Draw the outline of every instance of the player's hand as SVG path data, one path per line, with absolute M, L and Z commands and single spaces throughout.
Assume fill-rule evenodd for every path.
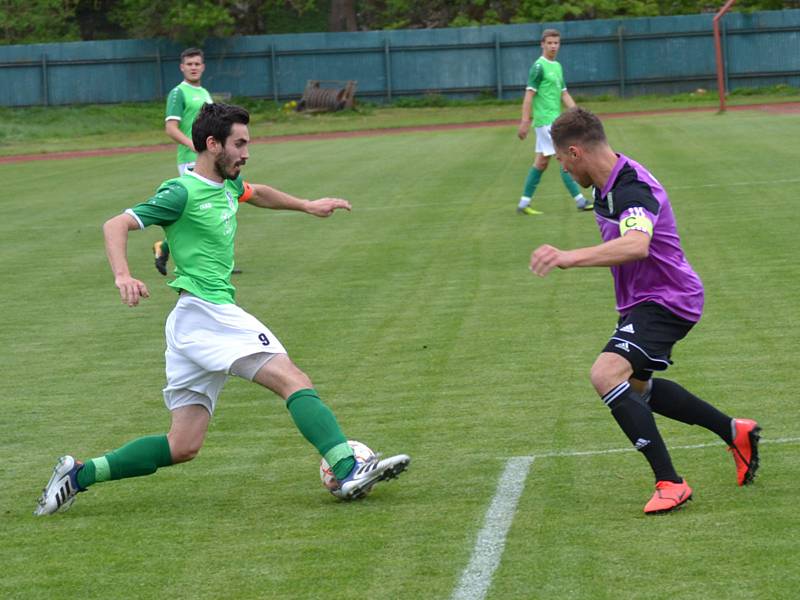
M 313 201 L 309 201 L 306 207 L 306 212 L 319 217 L 328 217 L 332 215 L 336 209 L 340 209 L 351 210 L 351 204 L 345 200 L 337 198 L 323 198 Z
M 119 289 L 122 302 L 131 307 L 137 306 L 141 298 L 149 298 L 149 292 L 146 286 L 142 281 L 135 279 L 128 275 L 115 278 L 115 284 Z
M 546 276 L 553 268 L 569 268 L 568 253 L 560 250 L 550 245 L 542 245 L 532 252 L 529 269 L 535 274 L 541 277 Z
M 523 119 L 520 123 L 517 134 L 520 140 L 525 140 L 529 134 L 531 123 L 532 121 Z

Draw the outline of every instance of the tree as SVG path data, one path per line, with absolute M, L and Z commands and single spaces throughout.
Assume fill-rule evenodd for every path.
M 294 33 L 316 31 L 346 31 L 409 28 L 433 28 L 627 17 L 690 14 L 716 11 L 724 0 L 0 0 L 0 31 L 3 35 L 1 44 L 69 41 L 83 39 L 138 38 L 166 37 L 190 45 L 200 45 L 209 37 L 274 33 Z M 800 7 L 800 0 L 738 0 L 733 10 L 747 12 Z
M 342 31 L 357 31 L 357 20 L 356 15 L 355 0 L 331 0 L 331 4 L 329 16 L 328 29 L 333 32 Z
M 232 35 L 249 35 L 280 32 L 296 32 L 303 31 L 304 16 L 317 10 L 319 2 L 315 0 L 122 0 L 117 2 L 112 14 L 112 19 L 123 26 L 133 37 L 166 37 L 177 40 L 189 45 L 201 45 L 208 37 L 222 37 Z M 321 30 L 318 26 L 310 30 Z
M 133 0 L 122 0 L 111 10 L 110 19 L 125 28 L 129 35 L 136 38 L 155 37 L 168 37 L 179 41 L 187 45 L 201 45 L 206 38 L 214 36 L 221 37 L 234 34 L 234 19 L 224 0 Z
M 110 20 L 109 15 L 116 0 L 77 0 L 74 17 L 80 33 L 80 40 L 123 39 L 129 35 L 124 28 Z
M 1 0 L 0 5 L 0 29 L 3 33 L 1 44 L 16 44 L 33 43 L 47 41 L 68 41 L 80 39 L 78 28 L 74 20 L 77 0 Z

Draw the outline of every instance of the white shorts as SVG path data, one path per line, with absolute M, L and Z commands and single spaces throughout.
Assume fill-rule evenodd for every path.
M 217 399 L 230 373 L 251 380 L 262 366 L 276 354 L 287 354 L 281 343 L 264 324 L 235 304 L 214 304 L 182 291 L 176 305 L 167 318 L 165 329 L 167 348 L 165 353 L 167 385 L 163 391 L 165 403 L 170 410 L 192 404 L 202 404 L 213 414 Z
M 184 163 L 180 164 L 177 165 L 179 176 L 180 176 L 184 175 L 188 169 L 193 169 L 195 165 L 195 164 L 194 160 L 193 162 Z
M 536 153 L 540 153 L 546 156 L 552 156 L 556 154 L 551 135 L 551 125 L 547 125 L 535 128 L 536 136 L 536 142 L 535 149 Z

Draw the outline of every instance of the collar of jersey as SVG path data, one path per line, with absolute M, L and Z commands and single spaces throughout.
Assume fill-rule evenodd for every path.
M 206 184 L 217 188 L 221 188 L 224 186 L 224 182 L 216 182 L 199 175 L 193 171 L 187 171 L 187 175 L 194 177 Z
M 628 162 L 628 158 L 624 155 L 620 153 L 615 153 L 617 157 L 617 161 L 601 191 L 601 197 L 605 198 L 612 189 L 618 178 L 621 171 Z

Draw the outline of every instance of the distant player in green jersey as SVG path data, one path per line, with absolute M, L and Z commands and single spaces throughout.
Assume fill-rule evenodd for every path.
M 197 154 L 191 138 L 193 123 L 199 111 L 204 104 L 213 102 L 209 92 L 200 85 L 205 68 L 203 50 L 196 48 L 188 48 L 181 53 L 180 71 L 183 75 L 183 81 L 171 90 L 167 97 L 165 117 L 165 131 L 168 137 L 177 143 L 177 166 L 179 175 L 183 175 L 186 171 L 194 166 Z M 154 243 L 153 249 L 156 269 L 166 277 L 169 248 L 166 240 L 160 240 Z
M 519 201 L 517 209 L 519 214 L 534 215 L 542 213 L 530 206 L 534 194 L 543 173 L 547 169 L 550 159 L 555 153 L 550 133 L 550 128 L 553 122 L 561 114 L 562 104 L 569 108 L 575 107 L 575 102 L 567 90 L 563 74 L 562 66 L 555 60 L 560 48 L 560 32 L 554 29 L 544 29 L 541 38 L 542 56 L 534 62 L 530 69 L 518 132 L 519 140 L 526 140 L 532 124 L 536 131 L 535 161 L 527 176 L 522 196 Z M 565 186 L 575 201 L 577 210 L 591 210 L 594 206 L 582 194 L 578 186 L 568 173 L 562 168 L 560 172 Z M 533 107 L 533 120 L 530 116 Z
M 183 81 L 171 90 L 167 97 L 165 119 L 165 133 L 178 144 L 177 153 L 178 175 L 183 175 L 187 169 L 194 166 L 197 155 L 192 139 L 192 126 L 197 115 L 204 104 L 212 102 L 212 98 L 207 90 L 201 86 L 201 79 L 205 69 L 203 50 L 196 48 L 188 48 L 181 53 L 180 69 L 183 76 Z
M 243 108 L 222 104 L 204 104 L 193 127 L 192 138 L 198 153 L 195 168 L 178 178 L 165 181 L 151 198 L 108 220 L 103 227 L 108 259 L 123 303 L 133 308 L 150 295 L 145 284 L 132 276 L 126 256 L 129 232 L 153 225 L 164 227 L 175 262 L 176 279 L 168 284 L 178 292 L 177 304 L 166 320 L 166 386 L 162 392 L 171 416 L 169 433 L 138 438 L 113 451 L 82 462 L 69 455 L 61 456 L 38 502 L 35 515 L 48 515 L 69 508 L 78 493 L 100 482 L 149 475 L 161 468 L 192 460 L 202 447 L 219 394 L 230 374 L 260 384 L 282 398 L 298 430 L 331 466 L 335 478 L 330 491 L 341 499 L 356 499 L 368 493 L 376 483 L 396 477 L 407 468 L 411 458 L 404 454 L 384 458 L 355 456 L 332 411 L 321 401 L 308 376 L 293 363 L 281 342 L 266 325 L 237 305 L 231 278 L 238 213 L 243 202 L 261 208 L 298 211 L 324 218 L 341 209 L 350 210 L 350 203 L 337 197 L 306 201 L 265 185 L 247 184 L 239 175 L 249 156 L 249 115 Z M 192 489 L 191 494 L 203 494 L 202 490 Z

